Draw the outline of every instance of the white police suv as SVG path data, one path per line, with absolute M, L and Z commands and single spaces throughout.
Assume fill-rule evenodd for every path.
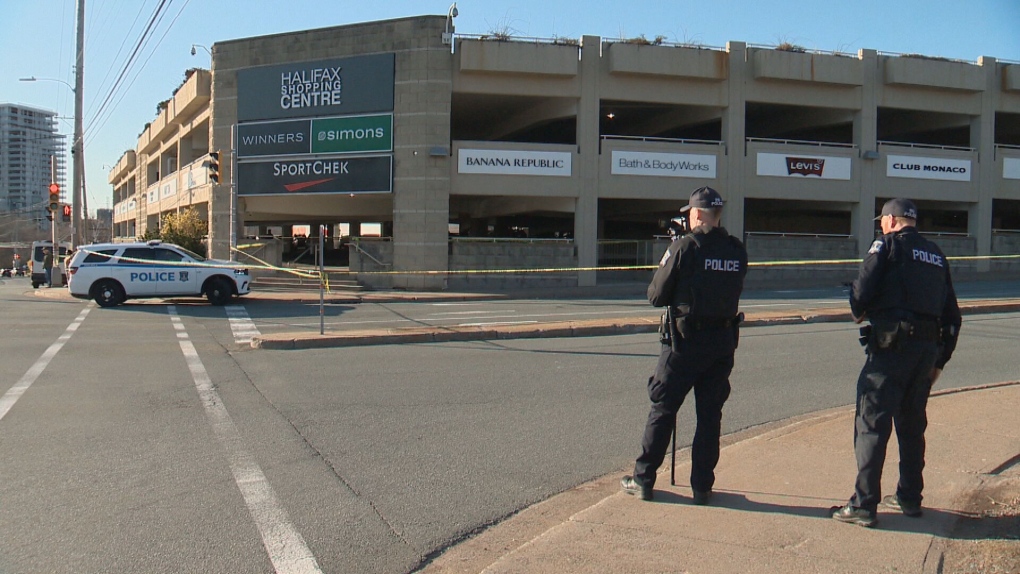
M 233 262 L 207 259 L 177 245 L 155 241 L 144 243 L 110 243 L 79 246 L 67 264 L 68 288 L 72 296 L 83 299 L 94 299 L 101 307 L 112 307 L 132 298 L 155 298 L 205 295 L 212 305 L 224 305 L 233 297 L 247 294 L 250 290 L 249 271 Z

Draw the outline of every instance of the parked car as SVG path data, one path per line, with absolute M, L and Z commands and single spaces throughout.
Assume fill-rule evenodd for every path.
M 212 305 L 225 305 L 233 296 L 242 296 L 250 293 L 250 275 L 248 269 L 234 262 L 208 259 L 179 246 L 155 240 L 143 243 L 111 243 L 80 246 L 68 262 L 69 290 L 72 296 L 84 299 L 94 299 L 101 307 L 112 307 L 134 298 L 157 298 L 204 295 Z

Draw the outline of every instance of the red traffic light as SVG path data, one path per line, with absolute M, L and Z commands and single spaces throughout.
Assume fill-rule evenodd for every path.
M 59 194 L 60 190 L 60 188 L 59 184 L 55 183 L 51 183 L 49 186 L 49 192 L 52 194 Z
M 70 222 L 71 218 L 72 210 L 71 205 L 65 203 L 62 207 L 62 222 Z

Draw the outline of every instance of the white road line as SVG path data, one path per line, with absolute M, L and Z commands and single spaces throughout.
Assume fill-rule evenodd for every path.
M 45 369 L 53 358 L 76 331 L 90 311 L 92 307 L 86 307 L 66 329 L 64 333 L 52 344 L 47 349 L 18 382 L 5 393 L 0 399 L 0 419 L 2 419 Z
M 236 344 L 250 344 L 253 338 L 261 335 L 258 329 L 247 313 L 244 307 L 240 305 L 225 306 L 226 313 Z
M 482 326 L 480 327 L 489 326 L 509 325 L 526 324 L 534 324 L 539 322 L 537 321 L 508 321 L 504 322 L 490 322 L 468 323 L 464 323 L 457 325 L 460 326 L 466 327 L 473 326 Z
M 449 312 L 431 313 L 427 316 L 433 317 L 435 316 L 458 315 L 468 315 L 482 313 L 488 314 L 497 313 L 516 313 L 516 310 L 493 310 L 489 311 L 465 311 Z
M 208 419 L 218 440 L 226 455 L 236 483 L 260 532 L 265 547 L 276 572 L 280 574 L 322 573 L 319 565 L 301 535 L 292 524 L 285 510 L 279 502 L 272 487 L 253 456 L 243 446 L 242 439 L 184 328 L 175 306 L 170 305 L 168 311 L 178 335 L 179 343 L 199 394 Z

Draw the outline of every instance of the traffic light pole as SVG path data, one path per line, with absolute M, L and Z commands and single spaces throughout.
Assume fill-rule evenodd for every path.
M 84 164 L 83 151 L 83 89 L 84 67 L 84 38 L 85 0 L 77 0 L 76 64 L 75 69 L 75 84 L 74 93 L 75 101 L 74 124 L 74 133 L 72 146 L 73 178 L 71 198 L 72 208 L 72 245 L 76 248 L 81 244 L 82 232 L 82 200 L 83 168 Z M 58 245 L 54 238 L 54 247 Z
M 51 244 L 52 264 L 50 272 L 51 281 L 49 286 L 62 286 L 62 274 L 58 263 L 59 259 L 59 246 L 58 219 L 59 215 L 55 209 L 52 209 L 52 201 L 47 208 L 50 210 L 51 228 Z M 52 184 L 56 184 L 57 178 L 56 160 L 55 156 L 51 156 L 51 180 Z

